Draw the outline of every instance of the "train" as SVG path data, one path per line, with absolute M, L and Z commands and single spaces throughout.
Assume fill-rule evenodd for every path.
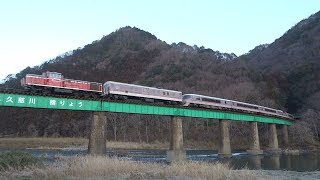
M 183 107 L 194 106 L 194 107 L 215 109 L 224 110 L 234 110 L 257 114 L 261 114 L 271 116 L 276 116 L 289 119 L 294 119 L 294 116 L 284 111 L 267 107 L 247 103 L 243 102 L 220 98 L 196 94 L 184 94 L 180 91 L 166 89 L 146 86 L 132 84 L 112 81 L 108 81 L 103 84 L 101 83 L 69 79 L 65 78 L 61 73 L 47 71 L 40 75 L 32 74 L 28 74 L 23 78 L 21 80 L 21 85 L 26 89 L 33 92 L 40 92 L 44 94 L 67 93 L 75 96 L 96 97 L 115 99 L 136 99 L 148 102 L 161 102 L 166 104 L 179 105 Z

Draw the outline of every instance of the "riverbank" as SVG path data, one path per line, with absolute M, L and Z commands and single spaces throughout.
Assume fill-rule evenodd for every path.
M 56 150 L 68 148 L 83 149 L 88 149 L 88 138 L 74 138 L 60 137 L 56 138 L 48 137 L 0 137 L 0 149 L 47 149 Z M 106 145 L 107 149 L 122 150 L 167 150 L 169 147 L 169 143 L 159 142 L 148 143 L 140 142 L 127 142 L 111 141 L 107 141 Z M 211 142 L 204 142 L 184 141 L 184 148 L 187 150 L 201 149 L 202 150 L 218 150 L 218 145 Z M 283 149 L 283 154 L 290 154 L 313 153 L 319 153 L 319 144 L 313 144 L 308 148 L 302 149 L 297 147 L 297 148 L 292 147 L 287 149 Z M 246 150 L 246 145 L 242 144 L 238 144 L 237 146 L 231 146 L 235 149 L 241 149 Z
M 228 165 L 219 163 L 191 162 L 193 161 L 172 164 L 148 163 L 136 162 L 119 158 L 85 156 L 83 157 L 57 157 L 56 161 L 52 163 L 41 163 L 38 165 L 29 166 L 22 168 L 7 168 L 6 170 L 0 169 L 0 179 L 215 179 L 219 180 L 226 179 L 230 179 L 234 180 L 241 179 L 257 179 L 266 180 L 273 179 L 277 180 L 306 179 L 320 179 L 320 171 L 306 172 L 287 171 L 277 170 L 249 170 L 245 169 L 241 170 L 232 170 Z
M 88 146 L 88 139 L 84 138 L 57 138 L 35 137 L 29 137 L 31 138 L 23 137 L 16 137 L 12 138 L 0 138 L 0 148 L 13 149 L 24 149 L 28 148 L 45 149 L 51 149 L 72 148 L 87 148 Z M 107 144 L 107 148 L 114 149 L 167 149 L 168 146 L 169 148 L 169 144 L 165 143 L 149 143 L 123 142 L 113 142 L 108 141 Z
M 0 148 L 13 149 L 23 149 L 27 148 L 46 149 L 51 149 L 72 148 L 88 148 L 88 139 L 84 138 L 67 138 L 61 137 L 57 138 L 45 137 L 6 137 L 4 138 L 0 138 Z M 140 142 L 142 143 L 136 142 L 127 142 L 111 141 L 107 141 L 106 145 L 108 149 L 128 149 L 133 150 L 146 149 L 155 150 L 153 149 L 163 150 L 169 148 L 169 143 L 157 142 L 148 143 Z M 196 142 L 186 141 L 184 145 L 185 149 L 217 149 L 215 144 L 211 143 L 207 143 L 203 142 L 203 143 Z
M 256 175 L 250 170 L 231 170 L 226 164 L 218 163 L 192 162 L 193 161 L 169 164 L 136 162 L 117 158 L 85 156 L 83 157 L 61 157 L 53 163 L 50 163 L 44 166 L 42 165 L 28 167 L 21 169 L 9 169 L 4 171 L 0 171 L 0 179 L 17 179 L 21 178 L 26 179 L 88 179 L 86 178 L 95 179 L 250 179 L 256 179 Z
M 67 148 L 65 147 L 83 147 L 87 146 L 88 142 L 88 140 L 84 138 L 56 138 L 36 137 L 10 137 L 8 138 L 0 138 L 0 148 L 15 149 L 35 148 L 42 149 Z
M 151 150 L 162 146 L 146 144 L 144 145 L 138 143 L 108 142 L 108 156 L 101 157 L 97 158 L 105 161 L 96 161 L 91 159 L 87 154 L 87 139 L 67 138 L 0 138 L 0 142 L 2 149 L 0 153 L 14 152 L 25 152 L 33 155 L 34 158 L 45 159 L 44 163 L 39 166 L 33 166 L 22 169 L 16 169 L 12 168 L 5 171 L 0 171 L 0 179 L 88 179 L 83 177 L 97 177 L 93 179 L 196 179 L 212 179 L 207 177 L 206 172 L 198 176 L 189 175 L 186 171 L 192 171 L 187 168 L 196 168 L 201 165 L 201 169 L 215 169 L 215 166 L 219 164 L 228 170 L 229 176 L 224 175 L 222 179 L 237 179 L 238 173 L 249 172 L 249 177 L 240 176 L 238 179 L 269 179 L 303 179 L 307 178 L 312 179 L 320 179 L 319 164 L 319 154 L 310 154 L 278 155 L 272 156 L 268 154 L 257 156 L 249 156 L 244 152 L 234 152 L 233 158 L 221 159 L 217 159 L 217 151 L 211 150 L 188 150 L 187 155 L 188 161 L 178 164 L 175 166 L 165 164 L 166 152 L 166 147 L 161 150 Z M 112 167 L 115 163 L 128 163 L 130 167 L 139 166 L 128 171 L 113 169 L 117 166 Z M 99 170 L 100 165 L 104 169 L 108 169 L 108 162 L 111 162 L 111 170 Z M 6 161 L 17 158 L 6 158 Z M 149 169 L 144 168 L 140 169 L 140 166 L 143 167 L 147 166 Z M 124 164 L 117 168 L 126 167 Z M 310 171 L 308 172 L 294 172 L 296 171 Z M 177 170 L 171 173 L 172 168 Z M 86 168 L 87 165 L 94 169 Z M 86 173 L 86 169 L 88 169 L 87 175 L 82 173 Z M 257 170 L 247 170 L 249 169 L 259 169 Z M 129 148 L 136 149 L 131 151 Z M 97 169 L 93 168 L 97 165 Z M 154 168 L 159 170 L 151 170 Z M 90 171 L 94 171 L 96 174 Z

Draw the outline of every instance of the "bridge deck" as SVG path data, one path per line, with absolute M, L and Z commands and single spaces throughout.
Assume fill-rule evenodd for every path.
M 24 107 L 35 108 L 57 109 L 74 110 L 97 111 L 117 112 L 121 113 L 144 114 L 162 115 L 173 116 L 181 116 L 201 118 L 222 119 L 234 120 L 241 121 L 252 121 L 264 123 L 270 123 L 292 125 L 291 121 L 284 119 L 272 117 L 266 117 L 257 115 L 232 112 L 224 112 L 215 110 L 203 109 L 195 109 L 179 107 L 169 107 L 159 106 L 140 104 L 132 104 L 116 102 L 100 101 L 86 100 L 76 99 L 62 98 L 39 96 L 0 93 L 0 106 Z

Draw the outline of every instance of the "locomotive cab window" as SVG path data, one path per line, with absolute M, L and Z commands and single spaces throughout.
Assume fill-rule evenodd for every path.
M 59 79 L 61 79 L 62 76 L 61 73 L 50 72 L 46 75 L 50 78 Z

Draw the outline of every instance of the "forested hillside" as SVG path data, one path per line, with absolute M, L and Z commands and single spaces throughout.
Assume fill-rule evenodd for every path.
M 302 123 L 300 129 L 300 131 L 312 132 L 316 139 L 319 140 L 320 126 L 320 11 L 307 19 L 303 20 L 289 30 L 281 37 L 271 44 L 258 46 L 247 54 L 240 57 L 239 59 L 245 60 L 252 68 L 260 72 L 265 82 L 267 82 L 271 97 L 280 105 L 284 107 L 290 112 L 301 118 Z
M 190 46 L 184 43 L 169 44 L 158 39 L 153 35 L 137 28 L 127 27 L 122 28 L 82 48 L 64 54 L 35 67 L 29 67 L 17 74 L 15 78 L 11 78 L 0 87 L 20 88 L 20 79 L 27 73 L 39 74 L 47 70 L 61 72 L 68 78 L 100 82 L 111 80 L 180 90 L 186 93 L 196 93 L 248 102 L 281 109 L 302 117 L 290 130 L 296 142 L 316 142 L 319 138 L 319 122 L 320 112 L 319 107 L 320 93 L 319 89 L 320 79 L 319 69 L 320 45 L 320 22 L 319 12 L 309 18 L 300 22 L 272 44 L 258 46 L 247 54 L 238 57 L 234 54 L 221 53 L 204 47 Z M 25 136 L 86 136 L 90 128 L 90 112 L 74 112 L 25 109 L 17 109 L 2 107 L 0 111 L 0 133 L 4 135 Z M 169 137 L 168 130 L 170 124 L 167 117 L 110 114 L 108 124 L 108 132 L 110 139 L 126 141 L 167 141 Z M 184 124 L 185 132 L 185 138 L 190 141 L 198 141 L 216 143 L 217 131 L 216 121 L 187 119 Z M 247 123 L 232 123 L 231 129 L 233 140 L 248 135 Z M 262 144 L 266 144 L 266 125 L 260 125 Z

